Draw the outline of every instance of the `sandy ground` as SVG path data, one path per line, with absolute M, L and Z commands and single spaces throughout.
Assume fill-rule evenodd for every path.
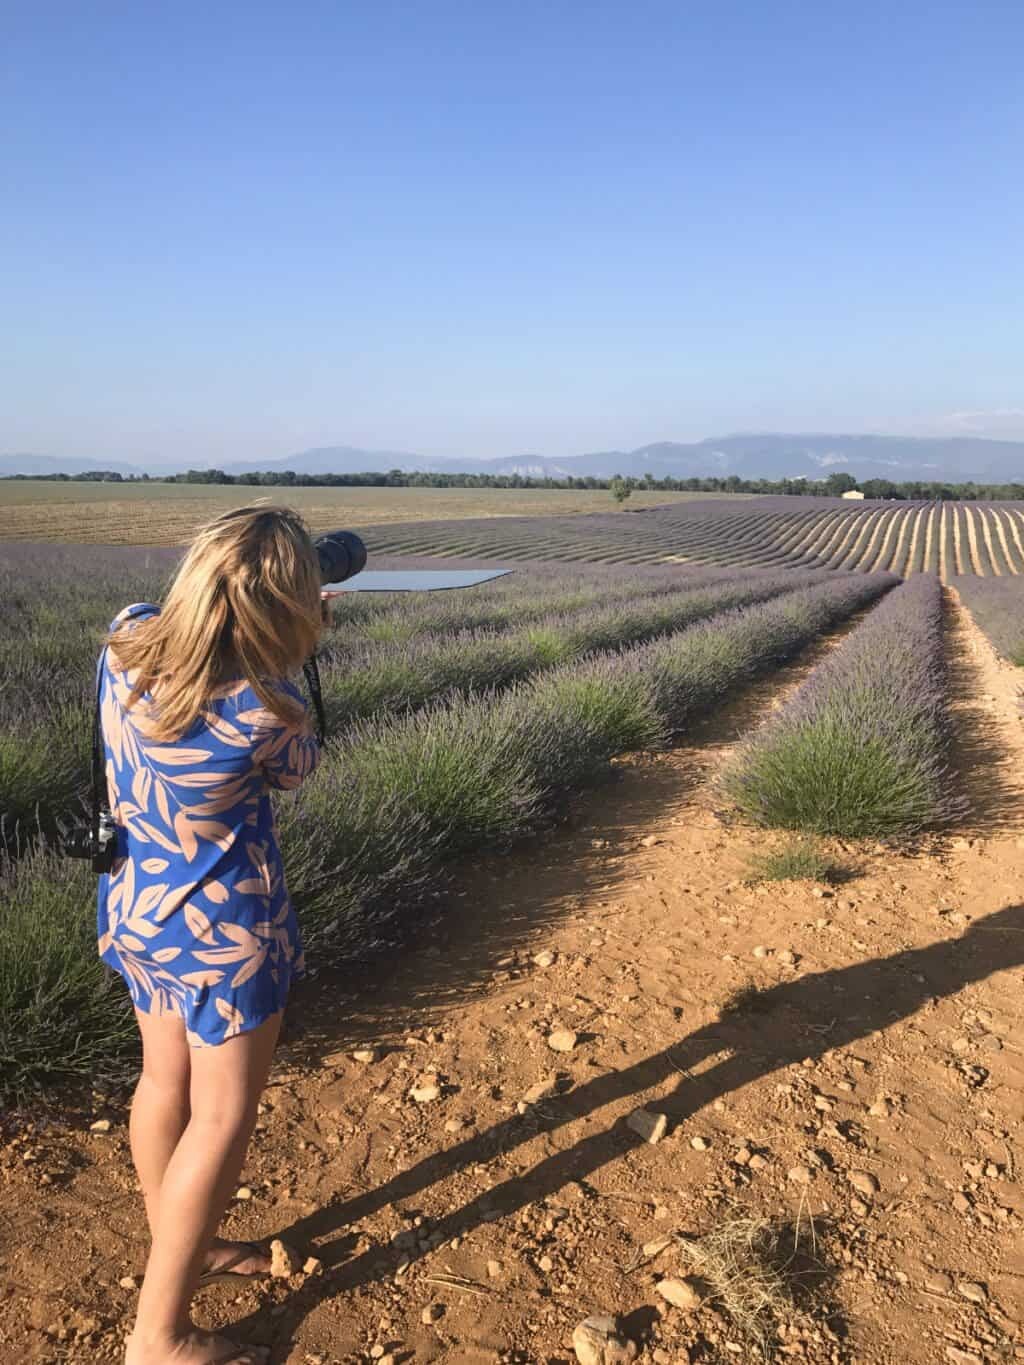
M 951 603 L 951 661 L 958 741 L 956 778 L 971 799 L 971 818 L 950 836 L 907 849 L 833 846 L 849 877 L 839 885 L 748 883 L 749 860 L 779 840 L 734 824 L 715 796 L 714 776 L 725 754 L 805 672 L 808 662 L 756 688 L 669 755 L 618 764 L 615 781 L 576 802 L 567 824 L 533 844 L 462 867 L 406 951 L 343 976 L 325 973 L 299 997 L 273 1079 L 229 1227 L 238 1236 L 279 1236 L 321 1263 L 307 1274 L 203 1291 L 199 1319 L 274 1346 L 274 1362 L 313 1365 L 365 1362 L 514 1362 L 569 1365 L 573 1327 L 590 1312 L 619 1313 L 644 1362 L 758 1361 L 761 1355 L 711 1299 L 691 1310 L 668 1306 L 655 1282 L 695 1270 L 673 1234 L 700 1237 L 751 1215 L 798 1225 L 803 1251 L 786 1267 L 798 1297 L 778 1314 L 777 1360 L 964 1365 L 1024 1358 L 1022 975 L 1024 971 L 1024 745 L 1015 678 Z M 128 1154 L 123 1097 L 96 1095 L 88 1109 L 32 1123 L 8 1115 L 0 1157 L 0 1331 L 4 1362 L 89 1362 L 119 1359 L 144 1255 L 142 1214 Z M 640 1105 L 668 1117 L 667 1136 L 645 1143 L 624 1122 Z M 576 1035 L 569 1052 L 549 1046 L 557 1030 Z

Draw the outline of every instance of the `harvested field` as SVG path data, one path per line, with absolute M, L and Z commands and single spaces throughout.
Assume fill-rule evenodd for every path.
M 0 540 L 44 540 L 77 543 L 169 546 L 185 544 L 199 525 L 224 511 L 264 498 L 292 506 L 302 513 L 314 531 L 323 532 L 344 525 L 353 529 L 387 524 L 470 518 L 572 516 L 600 511 L 615 516 L 620 509 L 607 490 L 273 487 L 160 483 L 156 481 L 121 483 L 0 480 Z M 709 495 L 637 492 L 628 501 L 630 511 Z

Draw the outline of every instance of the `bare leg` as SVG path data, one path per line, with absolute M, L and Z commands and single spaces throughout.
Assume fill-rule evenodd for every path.
M 214 1361 L 256 1362 L 266 1357 L 259 1352 L 231 1351 L 230 1341 L 195 1331 L 188 1313 L 205 1257 L 239 1175 L 256 1116 L 258 1100 L 267 1078 L 281 1022 L 280 1013 L 258 1028 L 214 1047 L 191 1049 L 190 1119 L 167 1164 L 160 1188 L 154 1240 L 139 1301 L 136 1325 L 127 1347 L 126 1365 L 210 1365 Z
M 191 1050 L 186 1042 L 184 1022 L 173 1014 L 153 1015 L 137 1010 L 136 1015 L 143 1043 L 143 1067 L 132 1104 L 129 1130 L 132 1154 L 144 1199 L 151 1236 L 155 1236 L 158 1219 L 160 1191 L 168 1164 L 190 1119 Z M 239 1261 L 240 1244 L 215 1237 L 203 1264 L 203 1270 L 212 1270 L 230 1261 L 237 1273 L 250 1274 L 269 1272 L 269 1256 L 255 1253 Z
M 190 1050 L 186 1042 L 183 1020 L 172 1015 L 151 1015 L 137 1010 L 136 1014 L 143 1042 L 143 1068 L 133 1099 L 129 1129 L 132 1154 L 145 1202 L 150 1231 L 154 1236 L 158 1220 L 160 1190 L 167 1166 L 189 1121 Z

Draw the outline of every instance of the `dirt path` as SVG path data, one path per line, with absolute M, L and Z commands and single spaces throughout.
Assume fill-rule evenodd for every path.
M 881 1365 L 966 1365 L 1024 1357 L 1024 1240 L 1021 1235 L 1022 1040 L 1024 735 L 1016 708 L 1016 681 L 956 606 L 950 606 L 958 778 L 969 790 L 978 816 L 957 836 L 912 852 L 834 847 L 851 876 L 843 886 L 745 884 L 749 861 L 777 839 L 729 824 L 714 795 L 713 776 L 728 749 L 780 696 L 778 679 L 760 686 L 668 756 L 619 764 L 615 782 L 576 802 L 570 822 L 532 846 L 464 868 L 408 951 L 343 978 L 327 974 L 300 999 L 295 1030 L 280 1059 L 231 1227 L 239 1236 L 280 1235 L 320 1259 L 321 1269 L 265 1287 L 205 1291 L 202 1318 L 274 1344 L 277 1363 L 343 1365 L 377 1360 L 569 1364 L 571 1328 L 589 1311 L 628 1313 L 647 1362 L 755 1361 L 756 1356 L 716 1311 L 668 1308 L 653 1282 L 687 1269 L 672 1246 L 644 1263 L 637 1249 L 676 1230 L 702 1235 L 740 1210 L 814 1224 L 821 1264 L 813 1295 L 787 1315 L 779 1359 Z M 118 1282 L 138 1272 L 143 1248 L 120 1099 L 97 1097 L 94 1109 L 71 1122 L 17 1129 L 0 1152 L 3 1361 L 90 1362 L 116 1359 L 136 1294 Z M 668 1137 L 643 1144 L 623 1122 L 641 1104 L 669 1116 Z M 571 1051 L 554 1052 L 547 1041 L 558 1028 L 577 1035 Z M 440 1097 L 417 1104 L 409 1090 L 437 1085 Z M 365 1047 L 380 1050 L 369 1064 L 351 1056 Z

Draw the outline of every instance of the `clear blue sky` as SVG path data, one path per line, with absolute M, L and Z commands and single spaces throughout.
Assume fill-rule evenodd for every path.
M 447 3 L 380 0 L 122 0 L 39 0 L 4 6 L 0 62 L 0 309 L 0 450 L 140 459 L 178 455 L 207 462 L 283 455 L 311 445 L 344 443 L 438 454 L 571 453 L 749 429 L 885 430 L 1024 435 L 1024 86 L 1024 9 L 1018 0 L 857 0 L 469 0 Z

